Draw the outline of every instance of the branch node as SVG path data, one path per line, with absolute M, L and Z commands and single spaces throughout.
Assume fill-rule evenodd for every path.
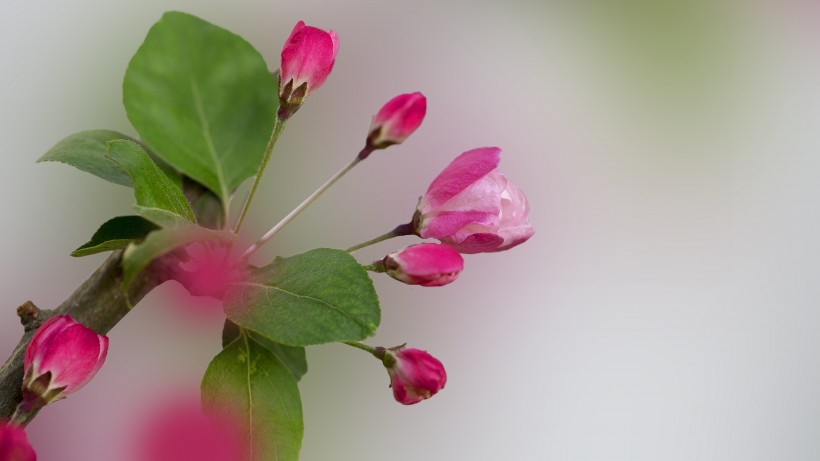
M 37 329 L 49 315 L 44 311 L 40 309 L 31 301 L 27 301 L 17 308 L 17 314 L 20 319 L 21 323 L 24 327 L 24 331 L 28 332 Z

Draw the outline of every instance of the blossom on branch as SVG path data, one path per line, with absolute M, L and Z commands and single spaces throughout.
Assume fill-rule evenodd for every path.
M 28 346 L 25 354 L 23 392 L 25 401 L 29 401 L 35 406 L 40 406 L 65 397 L 79 389 L 91 380 L 103 364 L 107 354 L 108 338 L 77 322 L 70 315 L 58 315 L 49 319 L 40 326 Z
M 440 361 L 425 351 L 412 348 L 402 348 L 398 351 L 386 350 L 383 361 L 391 380 L 391 385 L 395 400 L 405 405 L 411 405 L 431 397 L 445 386 L 447 377 L 444 367 Z
M 446 285 L 456 280 L 463 268 L 463 259 L 457 251 L 447 245 L 430 243 L 425 243 L 410 246 L 402 250 L 386 256 L 383 261 L 386 273 L 395 279 L 410 285 L 418 285 L 428 287 Z
M 336 33 L 331 30 L 327 31 L 314 27 L 305 25 L 304 21 L 298 21 L 284 45 L 281 54 L 281 63 L 279 81 L 280 115 L 288 116 L 293 114 L 303 102 L 307 96 L 318 89 L 326 80 L 333 68 L 338 48 L 338 39 Z
M 499 163 L 501 150 L 496 147 L 485 147 L 464 152 L 449 164 L 433 181 L 419 203 L 414 220 L 416 233 L 423 238 L 435 238 L 463 253 L 474 253 L 503 251 L 525 242 L 535 233 L 529 222 L 529 205 L 523 190 L 499 172 L 494 171 Z
M 418 91 L 414 93 L 398 95 L 385 104 L 374 117 L 371 124 L 367 141 L 369 146 L 378 149 L 401 143 L 409 137 L 421 124 L 425 116 L 427 103 L 424 95 Z

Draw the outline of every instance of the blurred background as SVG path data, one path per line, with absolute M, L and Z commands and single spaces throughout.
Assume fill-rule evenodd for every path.
M 0 2 L 0 191 L 5 203 L 0 231 L 0 353 L 10 353 L 22 332 L 13 310 L 29 298 L 42 308 L 54 308 L 100 264 L 105 255 L 76 259 L 67 256 L 110 217 L 131 213 L 132 192 L 63 165 L 33 162 L 63 136 L 86 129 L 107 128 L 134 135 L 121 104 L 121 80 L 128 62 L 150 27 L 168 9 L 188 11 L 246 37 L 276 70 L 279 50 L 297 20 L 338 32 L 341 47 L 332 76 L 287 125 L 251 211 L 247 236 L 259 236 L 360 150 L 372 115 L 389 97 L 420 90 L 429 98 L 428 115 L 420 130 L 403 145 L 379 153 L 356 169 L 270 243 L 257 262 L 322 246 L 345 248 L 406 222 L 430 181 L 457 153 L 492 144 L 503 148 L 501 170 L 528 192 L 536 234 L 531 241 L 506 253 L 468 256 L 459 282 L 437 289 L 410 287 L 376 276 L 384 317 L 374 345 L 408 344 L 431 352 L 447 366 L 448 386 L 432 399 L 408 408 L 393 401 L 384 369 L 364 353 L 338 344 L 308 348 L 309 372 L 300 384 L 305 414 L 304 460 L 820 460 L 819 266 L 820 196 L 820 4 L 810 0 L 366 1 L 274 0 L 14 1 Z M 196 389 L 209 360 L 220 350 L 221 313 L 203 301 L 203 316 L 178 307 L 184 291 L 169 283 L 151 294 L 112 331 L 108 362 L 88 387 L 42 412 L 28 431 L 41 460 L 129 460 L 135 430 L 150 403 L 173 389 Z M 413 241 L 407 237 L 361 251 L 356 256 L 366 263 Z

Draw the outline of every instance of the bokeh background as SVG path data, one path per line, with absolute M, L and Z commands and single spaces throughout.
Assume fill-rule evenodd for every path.
M 65 166 L 33 162 L 63 136 L 86 129 L 110 128 L 134 135 L 121 105 L 121 82 L 127 63 L 150 27 L 166 9 L 189 11 L 246 37 L 276 69 L 280 47 L 296 20 L 337 31 L 342 46 L 332 76 L 287 126 L 254 205 L 248 235 L 260 235 L 352 157 L 361 146 L 372 114 L 394 94 L 418 90 L 428 95 L 430 112 L 421 129 L 405 144 L 374 155 L 281 233 L 258 260 L 324 246 L 344 248 L 405 222 L 428 183 L 456 154 L 476 146 L 497 145 L 504 149 L 501 170 L 528 192 L 536 234 L 530 242 L 507 253 L 469 256 L 459 282 L 439 289 L 408 287 L 381 276 L 375 280 L 383 305 L 383 323 L 372 344 L 410 344 L 430 351 L 445 363 L 450 377 L 444 392 L 412 408 L 394 403 L 381 365 L 361 352 L 337 344 L 309 348 L 310 371 L 301 383 L 306 421 L 302 460 L 820 460 L 820 282 L 820 180 L 820 5 L 811 0 L 365 1 L 201 1 L 4 1 L 0 3 L 0 192 L 2 196 L 0 353 L 11 352 L 21 333 L 13 309 L 28 298 L 45 309 L 58 305 L 105 257 L 68 257 L 107 218 L 130 213 L 131 192 Z M 151 402 L 180 389 L 195 390 L 208 361 L 219 351 L 220 314 L 204 301 L 201 315 L 177 308 L 183 290 L 169 283 L 151 294 L 111 332 L 110 355 L 99 376 L 80 392 L 46 410 L 31 425 L 28 433 L 42 460 L 129 460 L 135 431 Z M 365 263 L 414 240 L 407 238 L 358 252 Z

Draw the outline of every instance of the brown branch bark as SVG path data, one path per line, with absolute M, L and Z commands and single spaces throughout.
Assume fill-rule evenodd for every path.
M 34 333 L 42 322 L 54 315 L 69 314 L 79 322 L 101 334 L 108 333 L 130 310 L 130 305 L 134 305 L 153 289 L 169 279 L 175 266 L 169 258 L 160 258 L 135 278 L 129 289 L 128 296 L 122 291 L 122 270 L 121 265 L 122 251 L 115 251 L 98 269 L 57 308 L 53 310 L 41 310 L 29 300 L 18 308 L 18 314 L 24 327 L 24 332 L 20 341 L 9 358 L 0 368 L 0 420 L 9 419 L 22 398 L 21 385 L 23 377 L 23 361 L 26 348 Z

